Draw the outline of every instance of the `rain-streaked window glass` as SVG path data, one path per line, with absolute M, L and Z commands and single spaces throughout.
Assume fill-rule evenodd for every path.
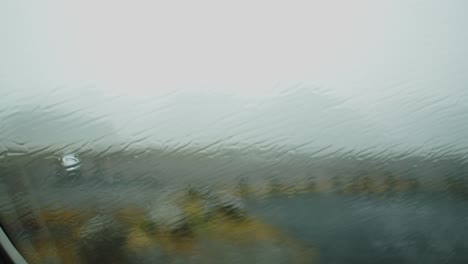
M 440 263 L 468 263 L 468 35 L 467 2 L 462 0 L 250 1 L 90 1 L 5 1 L 0 2 L 0 224 L 11 242 L 28 263 Z

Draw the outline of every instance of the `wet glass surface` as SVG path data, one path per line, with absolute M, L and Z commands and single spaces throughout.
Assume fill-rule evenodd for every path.
M 50 0 L 40 3 L 1 2 L 0 7 L 0 99 L 0 224 L 28 263 L 462 263 L 468 263 L 468 81 L 467 75 L 468 31 L 464 11 L 468 6 L 464 1 L 355 1 L 347 3 L 331 1 L 257 3 L 237 1 L 226 5 L 208 1 L 163 4 L 146 1 L 79 1 L 67 3 Z

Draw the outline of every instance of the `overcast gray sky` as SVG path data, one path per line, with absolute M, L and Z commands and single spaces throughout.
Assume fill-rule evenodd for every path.
M 151 144 L 194 147 L 219 141 L 226 144 L 246 143 L 250 144 L 295 146 L 299 149 L 308 150 L 327 145 L 357 149 L 375 146 L 405 148 L 429 148 L 450 144 L 468 148 L 468 20 L 466 13 L 468 2 L 461 0 L 260 1 L 133 1 L 87 0 L 73 1 L 53 0 L 35 1 L 5 0 L 0 3 L 0 118 L 2 122 L 0 133 L 4 147 L 14 140 L 28 144 L 42 140 L 47 145 L 79 140 L 89 141 L 107 134 L 97 129 L 113 127 L 115 135 L 107 137 L 108 141 L 135 142 L 139 146 Z M 18 108 L 29 110 L 40 113 L 59 112 L 64 120 L 74 120 L 79 133 L 72 136 L 73 125 L 65 130 L 58 122 L 38 121 L 25 127 L 55 126 L 52 130 L 20 130 L 12 128 Z M 84 118 L 106 125 L 83 127 Z

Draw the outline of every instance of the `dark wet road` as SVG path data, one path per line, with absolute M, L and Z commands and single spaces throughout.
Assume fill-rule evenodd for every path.
M 450 198 L 445 195 L 430 195 L 416 194 L 400 196 L 372 197 L 355 197 L 343 195 L 334 195 L 315 194 L 292 197 L 278 197 L 247 202 L 252 213 L 289 232 L 299 239 L 318 248 L 320 253 L 320 263 L 468 263 L 468 201 Z

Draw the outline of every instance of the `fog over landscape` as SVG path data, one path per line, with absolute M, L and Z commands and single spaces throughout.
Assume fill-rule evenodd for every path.
M 395 149 L 400 150 L 417 149 L 426 153 L 449 147 L 459 151 L 468 148 L 468 109 L 467 68 L 468 24 L 461 10 L 467 7 L 465 1 L 451 1 L 447 5 L 437 1 L 357 1 L 353 3 L 327 2 L 262 3 L 250 4 L 238 2 L 223 6 L 209 0 L 194 4 L 176 2 L 168 4 L 139 1 L 131 3 L 109 1 L 64 3 L 50 0 L 45 2 L 28 4 L 10 1 L 2 4 L 0 29 L 3 33 L 0 68 L 0 145 L 3 150 L 20 151 L 21 146 L 55 146 L 59 148 L 71 143 L 71 149 L 87 144 L 86 148 L 105 148 L 111 145 L 146 147 L 200 148 L 239 144 L 281 146 L 286 150 L 312 152 L 327 146 L 333 150 Z
M 0 224 L 11 241 L 29 263 L 220 263 L 378 263 L 468 263 L 468 16 L 468 0 L 317 0 L 159 1 L 137 0 L 44 0 L 40 1 L 0 0 Z

